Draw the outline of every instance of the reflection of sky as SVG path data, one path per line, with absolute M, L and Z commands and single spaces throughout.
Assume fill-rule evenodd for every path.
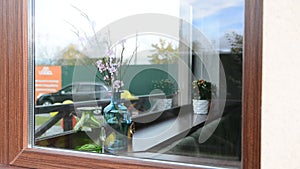
M 201 1 L 193 2 L 193 26 L 201 31 L 210 41 L 216 45 L 223 42 L 220 42 L 225 33 L 233 31 L 237 32 L 239 34 L 243 34 L 244 26 L 244 3 L 239 0 L 231 0 L 227 1 L 219 0 L 219 4 L 215 4 L 215 6 L 209 11 L 206 6 L 211 6 L 217 1 L 211 1 L 202 4 Z M 219 44 L 222 46 L 223 44 Z
M 78 39 L 71 30 L 71 26 L 66 22 L 69 22 L 81 29 L 88 30 L 90 29 L 87 22 L 78 13 L 71 5 L 72 4 L 87 12 L 90 17 L 96 24 L 96 29 L 100 29 L 108 24 L 125 16 L 141 13 L 161 13 L 175 16 L 178 15 L 179 9 L 178 1 L 170 0 L 154 0 L 150 1 L 128 0 L 124 1 L 114 0 L 107 1 L 91 0 L 40 0 L 35 2 L 36 36 L 36 40 L 37 44 L 36 51 L 48 57 L 53 57 L 55 51 L 64 49 L 69 43 L 78 43 Z M 193 6 L 193 25 L 206 35 L 212 42 L 217 43 L 224 34 L 225 32 L 233 30 L 241 34 L 243 33 L 243 19 L 244 5 L 243 0 L 181 0 Z
M 221 33 L 222 34 L 225 32 L 234 30 L 235 31 L 241 34 L 243 33 L 243 25 L 244 27 L 243 21 L 243 17 L 244 17 L 243 13 L 244 11 L 242 7 L 230 7 L 232 8 L 227 8 L 219 11 L 219 12 L 212 15 L 206 17 L 193 20 L 193 25 L 199 29 L 203 29 L 208 35 L 210 34 L 213 38 L 213 35 L 217 32 Z
M 149 1 L 131 0 L 123 0 L 125 1 L 115 0 L 104 1 L 96 0 L 37 0 L 35 3 L 35 22 L 36 50 L 37 56 L 42 59 L 55 57 L 56 53 L 67 47 L 70 44 L 75 44 L 80 47 L 80 42 L 77 37 L 72 31 L 72 27 L 69 23 L 75 26 L 82 34 L 85 33 L 90 37 L 94 35 L 89 24 L 85 18 L 81 16 L 79 12 L 72 7 L 72 4 L 86 13 L 90 18 L 95 26 L 96 31 L 97 31 L 122 18 L 136 14 L 151 13 L 160 13 L 174 16 L 178 16 L 179 10 L 179 0 L 153 0 Z M 121 27 L 119 31 L 123 31 Z

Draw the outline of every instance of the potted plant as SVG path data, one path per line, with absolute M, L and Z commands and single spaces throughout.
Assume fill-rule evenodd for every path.
M 211 82 L 206 81 L 202 79 L 200 79 L 192 82 L 193 88 L 193 110 L 195 114 L 207 114 L 210 100 L 211 100 L 212 92 L 212 86 Z
M 170 109 L 172 106 L 173 99 L 172 99 L 177 92 L 177 89 L 174 83 L 174 82 L 169 79 L 160 79 L 162 80 L 157 80 L 152 82 L 153 84 L 153 89 L 159 90 L 165 94 L 166 98 L 162 99 L 157 99 L 157 110 L 161 110 Z

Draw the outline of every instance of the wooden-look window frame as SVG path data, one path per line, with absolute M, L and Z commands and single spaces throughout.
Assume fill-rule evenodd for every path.
M 27 0 L 1 0 L 0 5 L 0 99 L 0 166 L 12 167 L 17 166 L 35 168 L 139 168 L 179 168 L 183 167 L 169 164 L 132 160 L 118 159 L 105 156 L 98 156 L 80 153 L 75 153 L 53 150 L 48 150 L 28 148 L 28 120 L 27 122 L 28 112 L 27 97 L 29 93 L 27 86 L 28 70 L 28 47 L 27 43 L 28 11 L 28 4 Z M 256 169 L 260 168 L 261 123 L 261 96 L 262 74 L 262 20 L 263 0 L 245 0 L 245 9 L 244 58 L 243 85 L 242 124 L 242 167 L 245 169 Z

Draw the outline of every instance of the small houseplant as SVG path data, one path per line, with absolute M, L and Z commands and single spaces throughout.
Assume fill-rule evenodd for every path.
M 198 79 L 200 80 L 195 80 L 192 82 L 193 88 L 193 109 L 195 114 L 207 114 L 210 100 L 211 100 L 212 92 L 212 86 L 211 82 L 206 81 L 202 79 Z
M 153 89 L 157 89 L 160 90 L 165 93 L 166 97 L 169 97 L 176 93 L 177 90 L 176 89 L 174 82 L 173 82 L 169 79 L 163 79 L 159 80 L 153 81 Z
M 165 94 L 166 98 L 162 99 L 158 99 L 157 102 L 157 110 L 161 110 L 170 109 L 172 107 L 173 101 L 173 97 L 177 92 L 177 88 L 174 82 L 169 79 L 160 79 L 162 80 L 157 80 L 152 82 L 153 84 L 153 89 L 159 90 L 163 92 Z

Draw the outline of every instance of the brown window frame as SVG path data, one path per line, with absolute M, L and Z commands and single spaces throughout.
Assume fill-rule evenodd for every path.
M 35 168 L 66 168 L 71 166 L 75 168 L 137 168 L 141 167 L 148 168 L 182 168 L 174 164 L 168 164 L 145 161 L 119 159 L 103 156 L 99 157 L 94 155 L 41 149 L 28 148 L 28 112 L 27 97 L 29 92 L 27 87 L 28 69 L 28 49 L 27 38 L 28 4 L 27 0 L 0 0 L 0 56 L 1 60 L 0 65 L 0 96 L 1 100 L 0 105 L 0 128 L 1 132 L 0 137 L 0 166 L 12 167 L 17 166 Z M 242 114 L 242 167 L 245 169 L 260 169 L 261 122 L 261 97 L 262 75 L 262 31 L 263 9 L 263 0 L 245 0 L 245 29 L 244 38 L 245 42 L 244 47 L 243 95 Z

